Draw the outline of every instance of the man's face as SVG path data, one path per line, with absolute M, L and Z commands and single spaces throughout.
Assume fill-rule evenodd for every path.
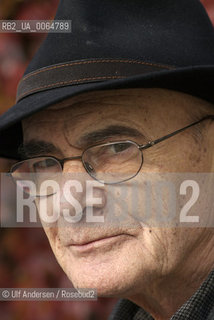
M 200 265 L 208 235 L 207 229 L 199 228 L 167 228 L 144 225 L 135 219 L 133 215 L 130 219 L 130 227 L 118 225 L 111 226 L 99 225 L 87 226 L 87 222 L 80 222 L 74 225 L 70 224 L 63 224 L 61 217 L 54 227 L 44 227 L 54 253 L 59 263 L 76 288 L 97 288 L 99 295 L 130 297 L 136 295 L 149 285 L 151 289 L 154 283 L 159 283 L 176 275 L 182 279 L 182 274 L 192 274 L 192 263 Z M 62 106 L 52 107 L 33 116 L 23 122 L 25 144 L 31 141 L 43 141 L 53 144 L 57 150 L 48 154 L 59 158 L 63 158 L 81 155 L 83 150 L 93 144 L 129 139 L 141 144 L 156 139 L 183 127 L 205 115 L 211 110 L 211 105 L 201 100 L 181 93 L 160 89 L 130 89 L 96 92 L 80 96 L 80 101 L 71 100 Z M 137 176 L 125 184 L 131 186 L 137 181 L 139 186 L 143 186 L 145 174 L 154 172 L 157 178 L 166 172 L 209 172 L 213 171 L 214 142 L 211 134 L 212 123 L 201 123 L 198 128 L 191 128 L 143 152 L 144 160 L 142 168 Z M 108 216 L 106 190 L 116 190 L 115 196 L 121 193 L 123 183 L 119 186 L 95 186 L 94 195 L 102 199 L 102 203 L 96 206 L 96 215 Z M 86 178 L 90 180 L 80 160 L 64 162 L 64 173 L 81 173 Z M 116 130 L 119 125 L 140 131 L 135 136 Z M 105 130 L 106 136 L 100 135 L 90 135 L 90 141 L 86 141 L 81 137 L 98 130 Z M 74 193 L 84 210 L 86 206 L 85 194 Z M 144 202 L 139 199 L 138 210 L 143 212 Z M 128 207 L 130 198 L 124 195 L 124 204 Z M 109 127 L 114 128 L 114 133 L 104 129 Z M 54 210 L 50 202 L 49 208 L 50 212 Z

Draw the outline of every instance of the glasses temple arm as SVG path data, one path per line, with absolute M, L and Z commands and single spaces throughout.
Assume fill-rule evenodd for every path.
M 210 119 L 214 120 L 214 115 L 209 115 L 195 122 L 188 125 L 183 128 L 176 130 L 176 131 L 166 135 L 162 137 L 148 143 L 144 145 L 140 145 L 139 148 L 140 150 L 147 149 L 158 143 L 163 141 L 183 131 L 201 122 L 205 120 Z

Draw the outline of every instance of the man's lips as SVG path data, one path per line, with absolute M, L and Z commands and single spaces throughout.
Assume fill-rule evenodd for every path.
M 130 235 L 126 234 L 116 234 L 118 235 L 105 236 L 98 238 L 90 240 L 78 242 L 79 243 L 73 243 L 69 245 L 74 251 L 82 253 L 85 252 L 93 250 L 98 248 L 101 247 L 112 245 L 115 242 L 124 241 L 125 239 L 130 238 Z

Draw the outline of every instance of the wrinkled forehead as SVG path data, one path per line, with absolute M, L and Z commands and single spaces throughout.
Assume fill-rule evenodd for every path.
M 82 121 L 89 116 L 103 117 L 114 114 L 118 116 L 122 112 L 125 117 L 125 113 L 129 117 L 129 113 L 133 113 L 137 106 L 141 108 L 144 106 L 145 109 L 149 104 L 148 102 L 151 89 L 124 89 L 120 90 L 114 90 L 98 91 L 81 94 L 77 96 L 66 99 L 56 104 L 51 106 L 46 109 L 35 114 L 23 121 L 23 127 L 26 128 L 30 125 L 35 124 L 39 122 L 41 123 L 53 121 L 62 122 L 70 121 L 72 117 L 72 119 L 82 119 Z
M 138 94 L 142 94 L 142 90 L 140 89 L 123 89 L 119 90 L 112 90 L 98 91 L 88 92 L 81 94 L 78 95 L 71 98 L 66 99 L 56 104 L 49 107 L 50 110 L 57 110 L 62 109 L 68 107 L 72 105 L 74 108 L 77 104 L 83 106 L 89 102 L 95 102 L 108 100 L 108 98 L 116 98 L 126 96 L 134 95 L 138 93 Z
M 187 117 L 193 113 L 206 108 L 209 107 L 209 103 L 195 97 L 182 93 L 170 90 L 157 88 L 136 88 L 132 89 L 123 89 L 99 91 L 85 93 L 62 101 L 30 117 L 23 121 L 23 125 L 24 131 L 36 124 L 44 125 L 52 122 L 62 123 L 64 124 L 71 121 L 75 124 L 78 123 L 87 125 L 87 119 L 91 118 L 96 122 L 110 118 L 114 120 L 129 121 L 133 119 L 137 119 L 142 115 L 145 120 L 151 120 L 163 116 L 167 117 L 168 121 L 174 118 L 174 114 L 177 117 Z

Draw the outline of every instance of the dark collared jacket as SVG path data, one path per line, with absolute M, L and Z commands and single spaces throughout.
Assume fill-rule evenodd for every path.
M 214 269 L 206 279 L 201 286 L 191 298 L 172 316 L 170 320 L 214 320 Z M 128 300 L 120 300 L 116 305 L 109 319 L 110 320 L 154 320 L 152 316 L 150 315 L 144 310 L 135 304 Z

